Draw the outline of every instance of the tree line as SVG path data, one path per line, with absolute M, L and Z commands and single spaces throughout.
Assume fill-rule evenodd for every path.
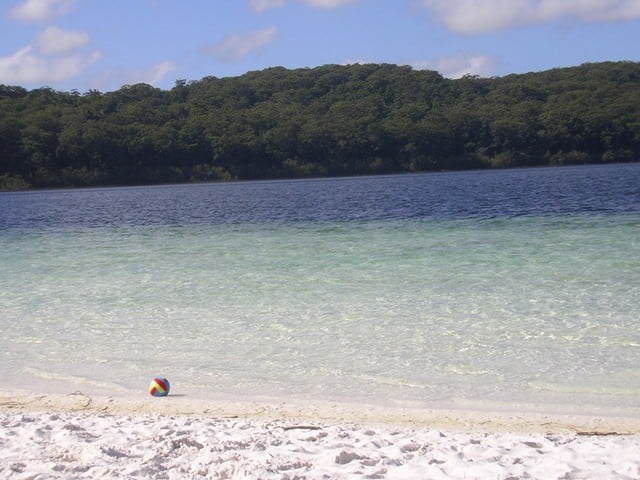
M 114 92 L 61 92 L 46 88 L 27 90 L 19 86 L 0 85 L 0 190 L 37 188 L 168 183 L 242 179 L 291 178 L 550 165 L 637 161 L 640 157 L 640 62 L 606 62 L 493 78 L 469 76 L 453 80 L 434 72 L 387 64 L 330 65 L 300 69 L 270 68 L 230 78 L 207 77 L 196 81 L 177 80 L 174 87 L 166 91 L 146 84 L 126 85 Z

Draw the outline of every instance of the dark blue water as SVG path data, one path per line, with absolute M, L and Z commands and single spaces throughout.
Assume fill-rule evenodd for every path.
M 450 219 L 587 214 L 636 213 L 640 211 L 640 164 L 617 164 L 611 165 L 464 172 L 306 180 L 245 182 L 209 184 L 0 193 L 0 229 L 20 227 L 81 227 L 258 223 L 338 221 L 345 222 L 414 219 Z

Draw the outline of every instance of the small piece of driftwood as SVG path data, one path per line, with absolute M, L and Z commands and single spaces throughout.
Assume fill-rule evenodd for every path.
M 301 429 L 310 430 L 319 430 L 322 428 L 318 426 L 304 425 L 295 425 L 293 426 L 289 426 L 281 427 L 284 431 L 291 430 Z

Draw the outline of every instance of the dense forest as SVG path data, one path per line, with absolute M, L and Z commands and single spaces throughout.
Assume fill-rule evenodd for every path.
M 54 187 L 141 184 L 263 178 L 285 178 L 609 162 L 639 161 L 640 157 L 640 62 L 608 62 L 494 78 L 468 76 L 455 80 L 444 78 L 439 73 L 386 64 L 331 65 L 305 69 L 270 68 L 231 78 L 206 77 L 197 81 L 178 80 L 169 91 L 143 84 L 127 85 L 114 92 L 61 92 L 46 88 L 27 90 L 18 86 L 0 86 L 0 190 Z

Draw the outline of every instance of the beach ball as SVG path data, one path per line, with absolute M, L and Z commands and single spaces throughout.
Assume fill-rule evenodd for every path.
M 152 396 L 159 397 L 167 396 L 170 390 L 170 385 L 169 381 L 165 378 L 161 377 L 154 377 L 151 381 L 149 387 L 149 392 Z

